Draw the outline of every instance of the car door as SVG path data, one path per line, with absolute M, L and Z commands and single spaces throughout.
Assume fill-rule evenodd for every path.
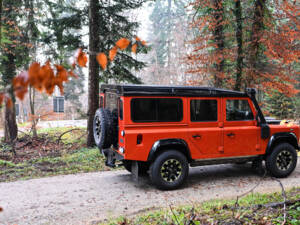
M 223 130 L 221 100 L 220 98 L 206 97 L 193 97 L 195 98 L 189 98 L 188 108 L 189 106 L 189 116 L 188 137 L 190 142 L 189 147 L 191 152 L 192 158 L 197 159 L 201 159 L 214 158 L 219 156 L 223 154 L 223 145 L 222 141 L 223 137 Z
M 259 132 L 260 128 L 256 124 L 255 115 L 255 111 L 252 102 L 247 98 L 223 98 L 223 103 L 224 129 L 224 152 L 225 156 L 243 156 L 256 155 L 259 150 Z

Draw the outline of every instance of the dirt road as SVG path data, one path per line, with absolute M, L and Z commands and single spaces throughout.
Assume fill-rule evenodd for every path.
M 125 171 L 105 172 L 81 174 L 54 177 L 7 183 L 0 183 L 0 205 L 4 210 L 0 215 L 0 224 L 16 224 L 20 225 L 27 224 L 90 224 L 96 221 L 107 219 L 120 215 L 131 215 L 160 207 L 167 207 L 171 204 L 181 204 L 202 201 L 217 198 L 228 198 L 236 196 L 245 192 L 253 187 L 261 178 L 254 174 L 248 165 L 244 166 L 230 165 L 220 165 L 218 166 L 212 166 L 200 167 L 191 169 L 189 178 L 187 183 L 182 189 L 174 191 L 159 191 L 152 187 L 148 179 L 144 178 L 136 184 L 131 181 L 131 175 Z M 297 169 L 290 177 L 282 180 L 286 189 L 295 186 L 300 186 L 300 166 L 298 162 Z M 270 192 L 276 190 L 280 190 L 278 183 L 268 178 L 265 179 L 255 191 L 264 192 Z

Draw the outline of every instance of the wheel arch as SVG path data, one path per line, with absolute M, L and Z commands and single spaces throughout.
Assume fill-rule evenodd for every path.
M 295 134 L 290 132 L 283 132 L 279 133 L 276 133 L 272 135 L 268 143 L 266 151 L 266 155 L 268 155 L 273 151 L 274 147 L 281 143 L 287 143 L 291 144 L 294 148 L 299 150 L 299 147 L 297 138 Z
M 184 140 L 180 139 L 163 139 L 157 141 L 153 144 L 151 149 L 149 153 L 147 161 L 150 162 L 151 162 L 156 158 L 158 154 L 168 149 L 176 150 L 184 154 L 189 162 L 192 160 L 190 153 L 190 151 L 188 145 Z

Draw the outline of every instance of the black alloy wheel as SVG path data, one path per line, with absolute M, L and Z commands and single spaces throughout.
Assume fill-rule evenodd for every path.
M 297 153 L 294 147 L 288 143 L 281 143 L 274 148 L 272 152 L 266 159 L 266 166 L 271 175 L 275 177 L 280 178 L 286 177 L 291 174 L 294 170 L 297 164 Z
M 149 173 L 151 180 L 156 187 L 163 190 L 170 190 L 175 189 L 182 185 L 186 179 L 189 171 L 189 167 L 187 159 L 181 152 L 174 150 L 171 150 L 160 153 L 150 167 Z

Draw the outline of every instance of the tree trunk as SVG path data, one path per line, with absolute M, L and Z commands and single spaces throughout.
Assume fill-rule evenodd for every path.
M 236 39 L 238 48 L 237 53 L 237 57 L 236 74 L 236 78 L 235 83 L 234 90 L 239 91 L 241 90 L 242 75 L 243 69 L 243 39 L 242 20 L 242 11 L 241 2 L 240 0 L 236 0 L 235 3 L 235 8 L 236 26 L 237 26 L 236 31 Z
M 224 28 L 222 23 L 224 22 L 223 16 L 224 12 L 223 3 L 222 5 L 222 0 L 214 0 L 215 11 L 214 16 L 214 17 L 216 24 L 214 31 L 214 39 L 217 45 L 217 48 L 216 53 L 219 57 L 221 56 L 222 58 L 220 62 L 216 64 L 216 71 L 217 71 L 214 78 L 214 86 L 217 87 L 221 87 L 222 85 L 222 78 L 220 78 L 220 74 L 224 72 L 224 61 L 223 52 L 225 44 L 224 41 Z
M 89 51 L 90 55 L 89 62 L 89 67 L 88 90 L 88 119 L 87 130 L 88 134 L 87 141 L 87 147 L 91 147 L 95 145 L 93 133 L 93 121 L 95 113 L 99 106 L 99 66 L 97 62 L 95 53 L 99 51 L 99 12 L 100 8 L 99 4 L 99 0 L 90 0 L 89 5 Z
M 265 5 L 267 0 L 256 0 L 255 2 L 254 15 L 251 34 L 251 41 L 250 45 L 249 58 L 250 70 L 251 70 L 249 78 L 246 85 L 250 87 L 251 86 L 256 82 L 257 83 L 259 82 L 256 77 L 257 73 L 257 69 L 260 44 L 260 40 L 264 26 L 264 22 L 263 24 Z
M 33 135 L 34 138 L 37 138 L 37 128 L 36 130 L 37 119 L 35 115 L 35 89 L 31 87 L 29 87 L 29 98 L 31 114 L 32 118 L 31 117 L 32 121 L 32 126 L 31 128 Z
M 1 47 L 2 39 L 2 13 L 3 9 L 2 0 L 0 0 L 0 45 Z
M 13 142 L 17 137 L 18 130 L 16 121 L 15 108 L 15 99 L 12 85 L 12 80 L 14 77 L 16 73 L 15 56 L 14 51 L 15 53 L 15 47 L 9 46 L 7 47 L 9 51 L 6 51 L 4 55 L 6 59 L 4 65 L 3 63 L 4 70 L 2 78 L 5 87 L 9 87 L 8 92 L 9 96 L 12 100 L 13 104 L 11 108 L 6 107 L 5 110 L 5 135 L 4 139 L 6 142 L 13 143 Z M 7 16 L 5 16 L 4 23 L 6 24 L 12 22 L 12 20 L 16 24 L 16 18 L 14 14 L 15 13 L 14 6 L 14 2 L 10 1 L 5 1 L 3 7 L 7 9 L 6 12 Z M 12 42 L 13 41 L 17 38 L 9 33 L 8 34 L 9 38 Z

